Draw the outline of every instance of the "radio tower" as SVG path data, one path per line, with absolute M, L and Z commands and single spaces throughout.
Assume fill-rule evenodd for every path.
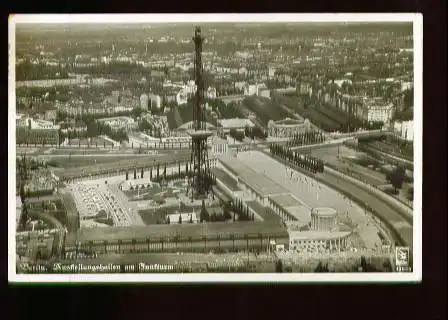
M 194 65 L 195 83 L 197 87 L 196 93 L 194 98 L 193 115 L 193 128 L 189 133 L 192 139 L 192 149 L 191 158 L 193 167 L 192 168 L 192 174 L 189 178 L 189 186 L 187 192 L 191 191 L 191 202 L 195 199 L 205 199 L 211 190 L 212 182 L 209 165 L 208 156 L 207 138 L 212 135 L 212 132 L 206 130 L 206 123 L 202 107 L 204 99 L 204 92 L 203 73 L 201 56 L 202 54 L 202 45 L 204 38 L 202 37 L 200 27 L 196 27 L 193 39 L 195 46 L 195 58 Z

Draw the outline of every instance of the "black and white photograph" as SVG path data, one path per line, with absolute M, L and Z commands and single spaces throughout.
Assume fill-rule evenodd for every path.
M 422 16 L 418 14 L 140 14 L 69 15 L 21 14 L 9 18 L 9 50 L 8 187 L 9 282 L 145 282 L 358 281 L 421 281 L 422 234 L 422 75 L 423 35 Z

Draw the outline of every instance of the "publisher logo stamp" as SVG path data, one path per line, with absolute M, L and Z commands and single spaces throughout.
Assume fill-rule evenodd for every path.
M 410 272 L 411 270 L 409 266 L 409 258 L 410 254 L 409 247 L 396 247 L 395 250 L 395 259 L 396 271 L 399 272 Z

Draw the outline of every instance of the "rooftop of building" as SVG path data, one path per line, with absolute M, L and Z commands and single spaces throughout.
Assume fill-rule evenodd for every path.
M 231 119 L 222 119 L 218 120 L 219 124 L 224 128 L 243 128 L 247 126 L 248 127 L 254 127 L 255 125 L 249 119 L 233 118 Z
M 262 205 L 257 201 L 249 201 L 245 203 L 260 216 L 264 221 L 268 222 L 277 223 L 281 223 L 282 220 L 281 217 L 268 207 L 265 207 Z
M 269 199 L 275 203 L 276 204 L 282 207 L 290 207 L 299 206 L 303 205 L 303 203 L 295 197 L 290 194 L 281 194 L 279 195 L 275 195 L 269 196 Z
M 273 122 L 274 124 L 278 126 L 278 125 L 285 126 L 291 126 L 304 125 L 307 121 L 309 124 L 309 121 L 305 120 L 293 119 L 289 118 L 285 118 L 285 119 Z
M 314 214 L 320 216 L 335 216 L 337 215 L 337 211 L 333 208 L 327 207 L 320 207 L 318 208 L 314 208 L 311 210 L 313 215 Z
M 282 194 L 278 195 L 273 195 L 268 198 L 280 207 L 284 209 L 291 215 L 299 221 L 304 222 L 310 222 L 311 213 L 310 209 L 301 201 L 292 195 L 290 194 Z
M 200 237 L 204 236 L 213 237 L 219 236 L 223 237 L 251 235 L 256 235 L 261 234 L 267 236 L 288 238 L 288 233 L 284 227 L 277 223 L 259 222 L 240 222 L 236 223 L 216 222 L 215 223 L 199 224 L 171 224 L 124 227 L 90 228 L 81 228 L 76 233 L 67 235 L 67 244 L 72 245 L 77 242 L 98 241 L 102 241 L 125 240 L 155 238 L 180 236 L 181 237 Z
M 102 122 L 105 121 L 111 121 L 116 120 L 129 121 L 133 122 L 134 120 L 133 118 L 125 116 L 116 116 L 118 117 L 113 117 L 101 118 L 96 121 Z
M 178 129 L 190 129 L 192 128 L 194 123 L 192 120 L 181 125 Z M 208 122 L 206 122 L 205 125 L 206 125 L 206 129 L 210 130 L 215 129 L 215 126 L 212 124 Z
M 246 166 L 242 161 L 230 156 L 226 155 L 219 158 L 219 160 L 222 164 L 225 167 L 237 176 L 239 180 L 243 182 L 251 188 L 258 194 L 263 197 L 276 194 L 285 194 L 290 192 L 282 186 L 265 176 L 254 171 L 250 167 Z
M 227 140 L 221 138 L 221 137 L 215 135 L 210 139 L 212 139 L 211 142 L 213 145 L 223 144 L 227 144 Z

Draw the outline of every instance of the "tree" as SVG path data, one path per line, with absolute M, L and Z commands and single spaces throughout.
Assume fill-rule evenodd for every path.
M 98 134 L 98 126 L 97 122 L 93 120 L 89 120 L 87 123 L 87 137 L 96 137 Z
M 275 265 L 275 272 L 278 273 L 282 273 L 283 271 L 283 264 L 281 260 L 280 259 L 278 260 L 277 261 Z
M 20 196 L 22 204 L 24 204 L 26 199 L 25 196 L 24 184 L 22 183 L 21 182 L 20 191 Z
M 227 207 L 225 207 L 223 211 L 224 211 L 223 213 L 225 220 L 229 220 L 233 218 L 232 217 Z
M 395 194 L 397 191 L 397 189 L 400 189 L 405 179 L 405 170 L 403 167 L 399 166 L 397 166 L 397 167 L 392 173 L 388 174 L 388 176 L 387 178 L 391 183 L 395 190 Z
M 407 198 L 411 201 L 413 201 L 413 187 L 409 187 L 408 192 Z
M 151 129 L 151 126 L 148 121 L 144 118 L 144 120 L 143 118 L 139 125 L 139 130 L 145 132 Z
M 202 205 L 200 213 L 200 222 L 207 221 L 211 220 L 210 219 L 209 213 L 208 213 L 206 209 L 204 199 L 202 202 Z
M 321 261 L 320 260 L 315 270 L 313 271 L 317 273 L 329 272 L 328 265 L 323 265 Z

